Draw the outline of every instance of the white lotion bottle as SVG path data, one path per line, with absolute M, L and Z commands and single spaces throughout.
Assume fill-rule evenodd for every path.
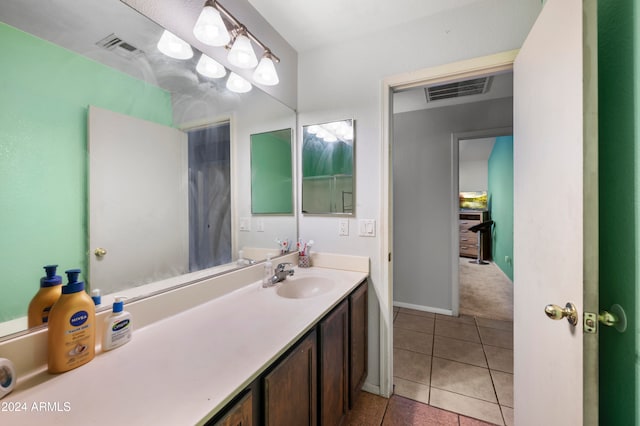
M 130 313 L 123 310 L 124 303 L 122 298 L 116 298 L 113 304 L 113 309 L 111 315 L 105 318 L 104 331 L 102 343 L 102 350 L 107 351 L 118 347 L 130 341 L 132 336 L 133 327 L 131 315 Z

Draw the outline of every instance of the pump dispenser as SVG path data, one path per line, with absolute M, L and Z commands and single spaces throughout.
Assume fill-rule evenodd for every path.
M 104 328 L 104 332 L 102 342 L 102 350 L 107 351 L 118 347 L 130 341 L 131 339 L 133 326 L 130 312 L 124 311 L 124 303 L 122 298 L 116 297 L 114 304 L 113 302 L 112 314 L 105 319 Z
M 58 300 L 51 309 L 49 317 L 48 346 L 48 369 L 50 373 L 61 373 L 80 366 L 92 360 L 95 355 L 95 306 L 93 301 L 85 291 L 85 283 L 77 280 L 81 269 L 72 269 L 66 271 L 68 279 L 68 284 L 62 287 L 62 294 Z
M 56 274 L 57 265 L 48 265 L 44 267 L 47 275 L 40 279 L 40 288 L 29 304 L 28 311 L 28 327 L 35 327 L 47 323 L 51 307 L 57 301 L 61 294 L 62 278 Z

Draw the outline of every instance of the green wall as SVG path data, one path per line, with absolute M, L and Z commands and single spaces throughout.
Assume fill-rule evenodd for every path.
M 509 136 L 497 137 L 488 161 L 488 200 L 491 218 L 495 222 L 492 240 L 492 254 L 494 261 L 503 272 L 513 281 L 513 137 Z
M 172 125 L 171 97 L 167 92 L 4 24 L 0 23 L 0 53 L 2 60 L 0 84 L 0 225 L 0 322 L 25 315 L 28 303 L 39 287 L 39 278 L 44 275 L 43 265 L 59 263 L 59 274 L 64 276 L 63 270 L 75 267 L 87 268 L 87 119 L 88 104 L 167 125 Z
M 628 314 L 629 329 L 622 334 L 611 328 L 601 326 L 599 331 L 600 385 L 600 424 L 621 425 L 638 424 L 639 419 L 636 410 L 638 405 L 637 320 L 638 244 L 640 240 L 638 233 L 638 160 L 638 124 L 640 120 L 638 105 L 640 85 L 640 63 L 638 35 L 638 7 L 633 0 L 600 0 L 598 4 L 599 142 L 599 285 L 600 309 L 608 309 L 614 303 L 620 304 Z

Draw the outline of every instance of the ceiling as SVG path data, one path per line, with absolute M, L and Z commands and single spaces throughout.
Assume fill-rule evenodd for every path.
M 437 14 L 441 12 L 475 3 L 481 0 L 359 0 L 248 0 L 251 5 L 288 41 L 295 50 L 302 52 L 350 38 L 357 38 L 389 28 Z
M 487 162 L 492 151 L 496 138 L 492 137 L 490 138 L 483 138 L 463 140 L 459 141 L 459 163 L 470 162 Z

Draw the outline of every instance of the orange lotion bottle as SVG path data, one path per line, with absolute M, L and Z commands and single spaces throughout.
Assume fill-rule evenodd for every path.
M 40 288 L 29 304 L 28 311 L 28 328 L 39 326 L 48 322 L 49 313 L 51 308 L 61 295 L 62 278 L 56 274 L 56 269 L 58 265 L 48 265 L 44 267 L 47 276 L 41 278 L 40 283 Z
M 69 283 L 62 287 L 62 294 L 52 308 L 49 316 L 48 337 L 48 372 L 53 373 L 60 373 L 65 372 L 85 364 L 92 360 L 95 355 L 95 305 L 92 299 L 85 291 L 84 282 L 77 281 L 80 269 L 74 269 L 66 271 Z

